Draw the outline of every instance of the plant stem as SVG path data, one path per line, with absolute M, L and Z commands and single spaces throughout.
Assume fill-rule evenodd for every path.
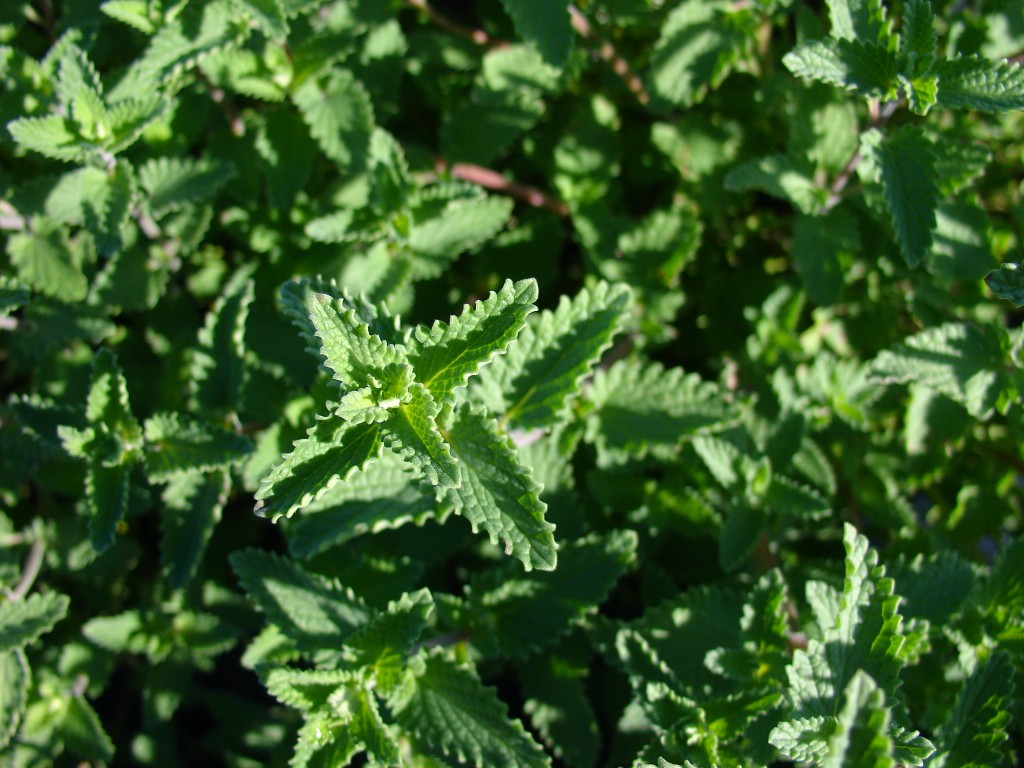
M 457 163 L 449 167 L 449 172 L 452 176 L 512 197 L 533 206 L 547 209 L 552 211 L 561 217 L 566 217 L 571 213 L 567 204 L 536 188 L 509 180 L 496 171 L 473 164 Z
M 425 0 L 406 0 L 407 4 L 423 13 L 430 21 L 439 27 L 451 33 L 469 40 L 479 45 L 490 47 L 502 47 L 508 44 L 504 41 L 494 38 L 482 29 L 467 27 L 454 22 L 449 19 L 435 9 Z
M 591 40 L 597 44 L 597 52 L 601 59 L 608 63 L 614 73 L 619 76 L 629 91 L 641 105 L 648 105 L 650 98 L 642 81 L 631 69 L 628 63 L 618 52 L 612 43 L 598 36 L 588 20 L 575 5 L 569 5 L 569 11 L 573 27 L 579 35 L 585 39 Z
M 829 188 L 830 195 L 827 201 L 819 212 L 822 216 L 830 211 L 844 199 L 842 193 L 846 188 L 863 158 L 858 145 Z M 870 104 L 871 118 L 871 128 L 880 128 L 889 120 L 899 106 L 899 100 L 893 100 L 880 105 L 876 101 Z
M 40 572 L 45 551 L 45 544 L 41 538 L 36 538 L 32 543 L 24 567 L 21 580 L 13 589 L 8 592 L 10 599 L 21 600 L 27 595 Z

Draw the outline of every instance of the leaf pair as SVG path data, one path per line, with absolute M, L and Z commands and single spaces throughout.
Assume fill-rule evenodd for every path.
M 463 483 L 462 468 L 440 426 L 442 412 L 453 408 L 455 392 L 497 354 L 502 353 L 520 332 L 538 294 L 535 280 L 506 282 L 502 289 L 446 323 L 438 321 L 430 329 L 418 328 L 399 338 L 396 330 L 386 340 L 372 330 L 367 320 L 377 324 L 378 312 L 365 302 L 332 297 L 308 281 L 286 284 L 281 293 L 285 307 L 315 345 L 319 339 L 319 354 L 342 390 L 332 418 L 319 422 L 271 474 L 257 494 L 257 511 L 275 518 L 287 516 L 318 497 L 337 481 L 379 456 L 382 445 L 387 445 L 435 486 L 455 489 Z

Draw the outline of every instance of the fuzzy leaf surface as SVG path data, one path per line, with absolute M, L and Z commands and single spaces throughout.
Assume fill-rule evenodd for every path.
M 471 668 L 457 664 L 440 654 L 418 656 L 407 680 L 393 695 L 388 702 L 400 726 L 428 748 L 481 768 L 501 765 L 510 768 L 546 768 L 551 763 L 541 748 L 517 721 L 509 718 L 505 704 L 499 700 L 494 690 L 483 685 Z
M 452 448 L 462 467 L 462 485 L 448 492 L 457 512 L 467 518 L 475 531 L 482 528 L 487 532 L 492 543 L 500 543 L 508 554 L 520 560 L 526 569 L 554 570 L 556 561 L 556 546 L 553 535 L 554 526 L 545 520 L 546 504 L 539 499 L 540 486 L 533 480 L 530 471 L 521 465 L 509 438 L 501 433 L 495 421 L 476 411 L 464 408 L 459 411 L 449 433 Z
M 491 294 L 487 299 L 466 307 L 458 317 L 452 317 L 448 324 L 437 320 L 429 330 L 421 327 L 415 329 L 407 344 L 409 360 L 415 370 L 417 379 L 439 403 L 445 401 L 456 387 L 464 386 L 471 377 L 496 356 L 502 354 L 513 343 L 525 324 L 527 315 L 536 310 L 537 284 L 533 279 L 516 282 L 507 281 L 499 292 Z

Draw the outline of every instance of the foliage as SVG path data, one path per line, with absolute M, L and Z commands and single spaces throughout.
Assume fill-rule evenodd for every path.
M 0 764 L 26 768 L 51 765 L 412 766 L 419 768 L 1011 766 L 1024 755 L 1024 420 L 1022 414 L 1024 15 L 1009 0 L 589 0 L 567 6 L 526 0 L 14 0 L 0 4 L 0 383 Z

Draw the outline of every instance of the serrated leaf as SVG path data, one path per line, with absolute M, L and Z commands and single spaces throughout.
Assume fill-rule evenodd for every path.
M 388 701 L 398 724 L 428 749 L 483 768 L 500 765 L 509 768 L 548 768 L 550 761 L 539 746 L 517 721 L 509 718 L 505 704 L 499 700 L 493 689 L 485 687 L 469 667 L 459 665 L 440 654 L 419 656 L 405 683 Z
M 90 541 L 95 551 L 103 552 L 114 543 L 119 523 L 123 520 L 128 508 L 130 477 L 130 466 L 121 465 L 107 466 L 97 463 L 91 463 L 87 470 L 86 479 L 86 497 L 88 508 Z
M 180 473 L 198 470 L 207 471 L 225 467 L 251 453 L 253 447 L 246 437 L 218 426 L 208 425 L 182 417 L 180 413 L 159 413 L 147 419 L 144 426 L 146 443 L 145 460 L 147 476 L 154 482 L 163 482 Z
M 502 423 L 523 430 L 554 426 L 563 418 L 568 405 L 580 389 L 580 382 L 597 363 L 623 322 L 630 308 L 632 296 L 628 287 L 601 282 L 582 290 L 573 298 L 562 297 L 555 311 L 545 310 L 531 319 L 504 356 L 497 358 L 482 371 L 475 389 L 493 412 L 500 414 Z
M 104 728 L 98 715 L 86 699 L 80 695 L 71 695 L 67 701 L 60 727 L 60 731 L 69 750 L 77 754 L 108 762 L 114 755 L 114 745 Z
M 546 504 L 539 499 L 540 486 L 533 480 L 530 472 L 519 463 L 515 450 L 508 437 L 502 434 L 495 421 L 474 410 L 462 408 L 449 431 L 450 442 L 462 470 L 462 485 L 448 492 L 457 512 L 467 518 L 475 531 L 482 527 L 488 534 L 492 543 L 501 543 L 506 553 L 519 559 L 526 569 L 554 570 L 556 561 L 556 546 L 553 535 L 554 526 L 545 520 Z
M 1006 653 L 996 652 L 978 666 L 964 682 L 955 703 L 936 735 L 941 750 L 928 764 L 930 768 L 952 768 L 957 765 L 966 768 L 979 768 L 1006 764 L 1008 735 L 1006 730 L 1012 718 L 1012 703 L 1014 699 L 1014 667 Z
M 23 650 L 19 648 L 12 648 L 0 654 L 0 750 L 4 750 L 18 731 L 25 712 L 28 690 L 31 679 L 30 669 Z
M 334 416 L 320 421 L 310 429 L 306 438 L 295 442 L 294 448 L 264 479 L 256 497 L 255 511 L 275 521 L 283 516 L 287 517 L 329 491 L 334 485 L 379 456 L 382 446 L 380 431 L 378 425 L 366 424 L 347 428 L 344 422 Z
M 312 79 L 301 86 L 292 94 L 293 101 L 302 114 L 311 134 L 326 155 L 346 170 L 361 170 L 366 164 L 371 136 L 374 126 L 373 108 L 370 98 L 362 84 L 347 70 L 334 69 L 322 88 Z
M 829 10 L 830 26 L 830 35 L 836 40 L 865 40 L 874 43 L 885 43 L 890 35 L 885 16 L 885 7 L 882 0 L 826 0 Z
M 381 428 L 384 443 L 425 476 L 432 485 L 450 489 L 458 489 L 462 481 L 462 465 L 458 458 L 452 455 L 451 447 L 439 429 L 435 421 L 440 411 L 427 389 L 415 381 L 407 390 L 408 399 L 394 410 L 394 414 Z
M 699 102 L 710 87 L 715 87 L 729 72 L 735 60 L 749 43 L 742 27 L 742 22 L 734 23 L 731 17 L 733 10 L 728 3 L 715 0 L 688 0 L 672 9 L 665 19 L 653 51 L 648 76 L 653 94 L 669 105 L 687 107 Z
M 933 70 L 939 79 L 938 104 L 951 109 L 970 109 L 993 113 L 1024 109 L 1024 70 L 1017 63 L 993 62 L 978 56 L 964 56 L 937 62 Z
M 525 280 L 514 283 L 509 279 L 500 290 L 472 306 L 467 305 L 458 317 L 452 317 L 448 324 L 437 320 L 430 329 L 417 326 L 407 342 L 409 360 L 413 367 L 418 381 L 427 388 L 438 403 L 447 401 L 456 387 L 465 386 L 468 380 L 496 356 L 502 354 L 515 339 L 525 324 L 527 315 L 536 310 L 537 285 L 535 280 Z
M 995 406 L 1002 384 L 1002 356 L 998 340 L 990 328 L 960 323 L 947 323 L 926 330 L 907 338 L 904 343 L 891 350 L 883 351 L 871 364 L 871 375 L 887 382 L 916 382 L 947 396 L 961 404 L 976 418 L 988 418 Z
M 4 275 L 0 275 L 0 318 L 6 317 L 30 300 L 30 293 L 27 287 L 21 284 L 12 277 Z
M 865 672 L 857 670 L 844 691 L 845 704 L 838 714 L 837 727 L 828 739 L 828 754 L 821 762 L 822 768 L 891 768 L 896 765 L 893 755 L 893 744 L 888 732 L 890 713 L 883 693 Z
M 736 191 L 757 190 L 788 201 L 805 214 L 813 214 L 823 207 L 827 201 L 828 192 L 820 187 L 814 180 L 814 169 L 804 158 L 781 154 L 776 154 L 738 166 L 729 172 L 724 180 L 726 188 Z
M 161 118 L 170 105 L 161 93 L 151 93 L 137 98 L 126 98 L 111 103 L 107 112 L 111 134 L 110 139 L 104 143 L 104 149 L 112 155 L 123 151 L 135 143 L 141 136 L 146 127 Z
M 269 693 L 282 703 L 306 713 L 312 713 L 328 707 L 331 695 L 348 682 L 358 679 L 358 671 L 348 669 L 297 669 L 286 667 L 278 667 L 269 670 L 262 679 Z
M 504 227 L 512 212 L 514 205 L 512 199 L 496 196 L 451 200 L 443 209 L 428 216 L 415 217 L 408 238 L 408 246 L 414 256 L 413 265 L 415 274 L 420 278 L 429 278 L 439 276 L 449 264 L 464 251 L 469 250 L 490 239 Z
M 898 62 L 895 53 L 881 46 L 856 40 L 814 40 L 801 45 L 784 56 L 783 63 L 796 76 L 828 83 L 859 94 L 864 97 L 889 99 L 894 97 L 897 82 Z
M 547 63 L 556 67 L 562 67 L 568 59 L 573 37 L 573 33 L 568 10 L 559 3 L 532 2 L 531 0 L 502 0 L 502 5 L 513 21 L 517 32 L 523 39 L 535 46 Z
M 294 557 L 307 558 L 363 534 L 397 527 L 409 523 L 420 525 L 437 515 L 438 507 L 433 495 L 425 493 L 419 488 L 410 467 L 396 454 L 386 451 L 380 458 L 348 476 L 344 483 L 338 485 L 304 509 L 304 514 L 294 519 L 287 529 L 289 550 Z
M 405 393 L 398 391 L 382 391 L 379 379 L 386 378 L 382 371 L 389 367 L 403 368 L 409 365 L 403 348 L 386 342 L 372 332 L 364 320 L 357 316 L 356 309 L 343 299 L 336 299 L 323 293 L 308 291 L 305 303 L 315 330 L 315 334 L 322 342 L 320 352 L 334 376 L 347 391 L 370 386 L 384 399 L 400 397 Z
M 829 740 L 839 726 L 837 716 L 847 703 L 845 691 L 857 672 L 867 673 L 885 696 L 886 707 L 893 707 L 901 669 L 907 662 L 911 649 L 907 647 L 892 581 L 878 564 L 877 553 L 869 549 L 868 540 L 847 524 L 844 530 L 844 544 L 846 551 L 845 577 L 841 593 L 819 583 L 809 583 L 808 593 L 821 633 L 821 639 L 811 639 L 805 649 L 797 649 L 787 670 L 792 716 L 773 730 L 769 740 L 787 756 L 797 761 L 822 760 L 830 753 Z M 899 730 L 907 735 L 893 746 L 896 761 L 911 765 L 922 765 L 918 750 L 933 751 L 930 744 L 915 733 Z M 896 732 L 898 723 L 889 730 Z
M 217 412 L 237 412 L 241 410 L 241 396 L 247 380 L 245 333 L 249 310 L 254 298 L 254 282 L 251 276 L 252 270 L 242 268 L 230 279 L 210 311 L 199 334 L 199 348 L 194 355 L 190 369 L 193 394 L 200 409 Z
M 900 52 L 906 62 L 902 68 L 912 74 L 916 74 L 928 68 L 931 64 L 930 57 L 935 55 L 937 47 L 937 37 L 935 27 L 935 16 L 929 0 L 908 0 L 904 7 L 900 43 Z
M 999 268 L 988 273 L 984 278 L 987 285 L 995 295 L 1012 303 L 1018 308 L 1024 305 L 1024 268 L 1021 264 L 1013 263 L 1002 263 Z
M 146 0 L 107 0 L 100 5 L 99 10 L 112 18 L 129 25 L 146 35 L 150 35 L 156 31 L 156 26 L 149 14 L 150 6 Z
M 107 97 L 111 103 L 124 100 L 142 93 L 154 93 L 168 80 L 200 62 L 207 56 L 239 40 L 245 33 L 247 21 L 239 15 L 231 0 L 213 0 L 202 4 L 189 4 L 172 20 L 165 21 L 150 40 L 145 52 L 135 60 L 125 75 Z
M 598 759 L 600 740 L 598 721 L 586 689 L 586 679 L 575 674 L 576 670 L 564 670 L 561 657 L 553 656 L 550 661 L 524 665 L 519 671 L 525 698 L 524 709 L 532 724 L 553 754 L 567 764 L 581 768 L 593 768 Z
M 597 608 L 635 558 L 637 539 L 633 531 L 614 531 L 604 536 L 592 535 L 559 547 L 557 568 L 552 572 L 536 571 L 525 575 L 508 566 L 485 572 L 472 579 L 467 591 L 473 638 L 482 653 L 513 657 L 524 657 L 555 642 L 572 628 L 573 623 Z
M 289 24 L 280 0 L 233 0 L 237 7 L 247 14 L 260 29 L 269 39 L 279 41 L 287 38 L 289 31 Z
M 67 162 L 79 162 L 87 156 L 87 150 L 82 144 L 82 140 L 72 128 L 68 120 L 59 116 L 54 115 L 41 117 L 19 118 L 7 124 L 7 129 L 15 142 L 25 148 L 50 158 Z
M 366 625 L 351 635 L 345 643 L 345 656 L 348 662 L 364 670 L 370 669 L 373 688 L 382 696 L 387 697 L 400 685 L 404 678 L 406 655 L 418 640 L 433 617 L 435 606 L 429 590 L 422 589 L 416 592 L 403 594 L 397 601 L 391 601 L 383 612 L 369 620 Z
M 918 128 L 908 126 L 885 138 L 876 130 L 869 130 L 862 135 L 862 152 L 869 157 L 881 183 L 886 205 L 895 229 L 897 242 L 908 265 L 913 268 L 926 256 L 932 244 L 932 235 L 936 225 L 935 213 L 939 200 L 935 157 L 932 153 L 930 142 Z
M 44 219 L 36 219 L 32 233 L 16 233 L 8 238 L 7 251 L 22 283 L 39 292 L 65 302 L 77 302 L 85 298 L 88 291 L 88 282 L 82 270 L 80 258 L 77 251 L 72 249 L 65 230 Z
M 224 470 L 207 473 L 190 472 L 172 477 L 163 492 L 161 558 L 168 581 L 173 590 L 184 587 L 194 575 L 215 527 L 219 520 L 230 489 L 230 477 Z
M 228 163 L 205 159 L 158 157 L 149 160 L 139 168 L 140 183 L 147 196 L 146 200 L 153 213 L 158 216 L 196 203 L 212 196 L 236 175 L 234 167 Z
M 352 592 L 339 584 L 306 571 L 292 561 L 271 553 L 249 549 L 237 551 L 230 556 L 231 564 L 243 588 L 252 600 L 271 622 L 279 627 L 285 635 L 308 650 L 340 650 L 345 639 L 370 619 L 370 612 Z
M 22 648 L 36 640 L 40 636 L 48 632 L 66 616 L 70 601 L 66 596 L 56 593 L 34 593 L 23 599 L 8 599 L 0 604 L 0 653 Z
M 605 464 L 620 463 L 630 457 L 642 457 L 650 453 L 666 457 L 672 456 L 683 441 L 700 434 L 706 434 L 735 420 L 736 408 L 725 399 L 717 384 L 703 381 L 695 374 L 686 374 L 681 368 L 666 370 L 656 364 L 641 367 L 629 361 L 619 361 L 606 370 L 599 371 L 595 376 L 587 398 L 595 407 L 587 414 L 586 439 L 597 446 L 600 461 Z

